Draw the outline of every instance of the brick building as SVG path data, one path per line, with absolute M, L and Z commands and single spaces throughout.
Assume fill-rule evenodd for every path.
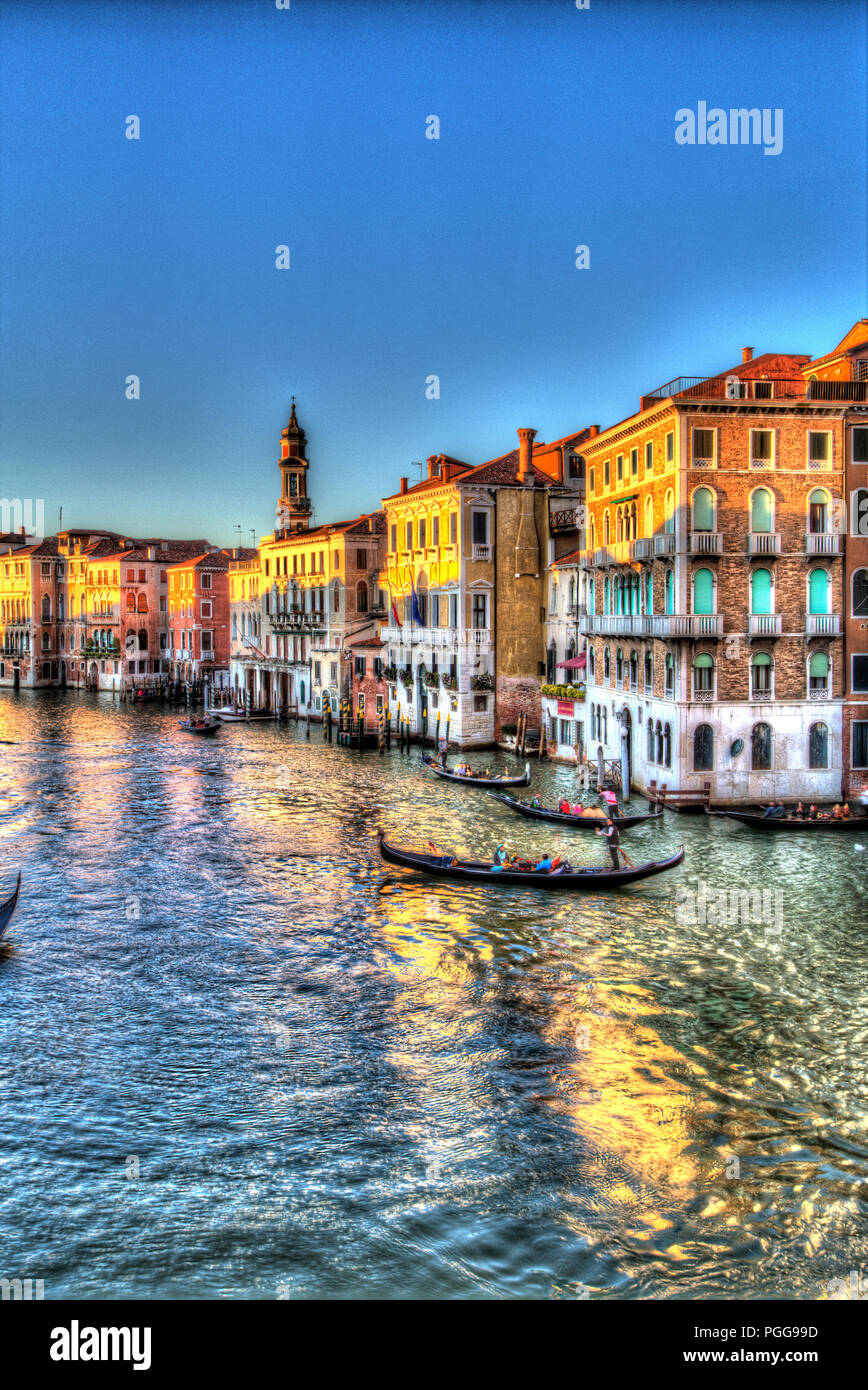
M 587 717 L 590 752 L 617 759 L 625 746 L 633 784 L 644 789 L 652 779 L 688 788 L 710 782 L 715 801 L 755 802 L 769 797 L 835 799 L 840 795 L 844 684 L 842 539 L 837 522 L 842 507 L 847 402 L 806 386 L 802 371 L 808 355 L 768 354 L 756 358 L 748 347 L 740 364 L 716 378 L 680 378 L 643 397 L 638 412 L 585 444 L 588 509 L 580 626 L 588 638 Z
M 231 552 L 212 548 L 204 553 L 172 565 L 168 569 L 168 655 L 172 679 L 194 683 L 204 681 L 216 688 L 229 685 L 230 640 L 229 568 Z

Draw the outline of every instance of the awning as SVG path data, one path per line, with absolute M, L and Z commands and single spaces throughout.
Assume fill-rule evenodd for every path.
M 578 670 L 586 667 L 587 661 L 587 657 L 584 653 L 580 655 L 561 662 L 556 664 L 558 669 Z

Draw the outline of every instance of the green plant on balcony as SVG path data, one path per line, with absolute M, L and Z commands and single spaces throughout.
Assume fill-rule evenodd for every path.
M 404 668 L 399 673 L 399 679 L 406 688 L 411 688 L 413 684 L 413 674 L 411 668 Z
M 436 689 L 440 683 L 440 675 L 435 671 L 433 672 L 427 672 L 424 677 L 424 681 L 427 688 L 432 689 Z
M 398 674 L 396 665 L 393 663 L 386 667 L 383 674 L 386 680 L 393 683 L 397 680 Z
M 494 687 L 493 679 L 490 673 L 483 672 L 473 677 L 471 683 L 471 688 L 476 691 L 491 691 Z
M 457 677 L 449 673 L 443 673 L 441 677 L 441 682 L 444 688 L 451 691 L 457 691 L 458 687 L 458 681 Z
M 565 684 L 552 684 L 546 683 L 541 686 L 541 695 L 550 697 L 562 699 L 585 700 L 585 687 Z

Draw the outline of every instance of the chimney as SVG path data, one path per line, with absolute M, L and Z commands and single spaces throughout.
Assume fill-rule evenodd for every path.
M 754 348 L 751 346 L 747 346 L 742 348 L 742 360 L 743 364 L 749 363 L 753 358 Z
M 528 428 L 522 428 L 517 431 L 519 438 L 519 460 L 518 481 L 522 483 L 526 482 L 530 474 L 533 441 L 537 430 Z
M 400 493 L 405 494 L 408 489 L 408 477 L 400 477 Z
M 431 456 L 427 459 L 428 467 L 428 479 L 440 476 L 440 468 L 438 458 L 437 456 Z
M 149 546 L 147 552 L 147 557 L 149 561 L 154 561 L 156 558 L 156 548 L 153 546 Z

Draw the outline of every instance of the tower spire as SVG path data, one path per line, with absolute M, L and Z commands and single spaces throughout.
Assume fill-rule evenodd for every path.
M 291 413 L 288 425 L 282 430 L 280 467 L 281 475 L 281 493 L 278 509 L 278 515 L 281 527 L 295 531 L 308 528 L 311 508 L 310 500 L 307 495 L 307 472 L 309 464 L 306 454 L 306 435 L 297 418 L 295 395 L 291 399 Z

